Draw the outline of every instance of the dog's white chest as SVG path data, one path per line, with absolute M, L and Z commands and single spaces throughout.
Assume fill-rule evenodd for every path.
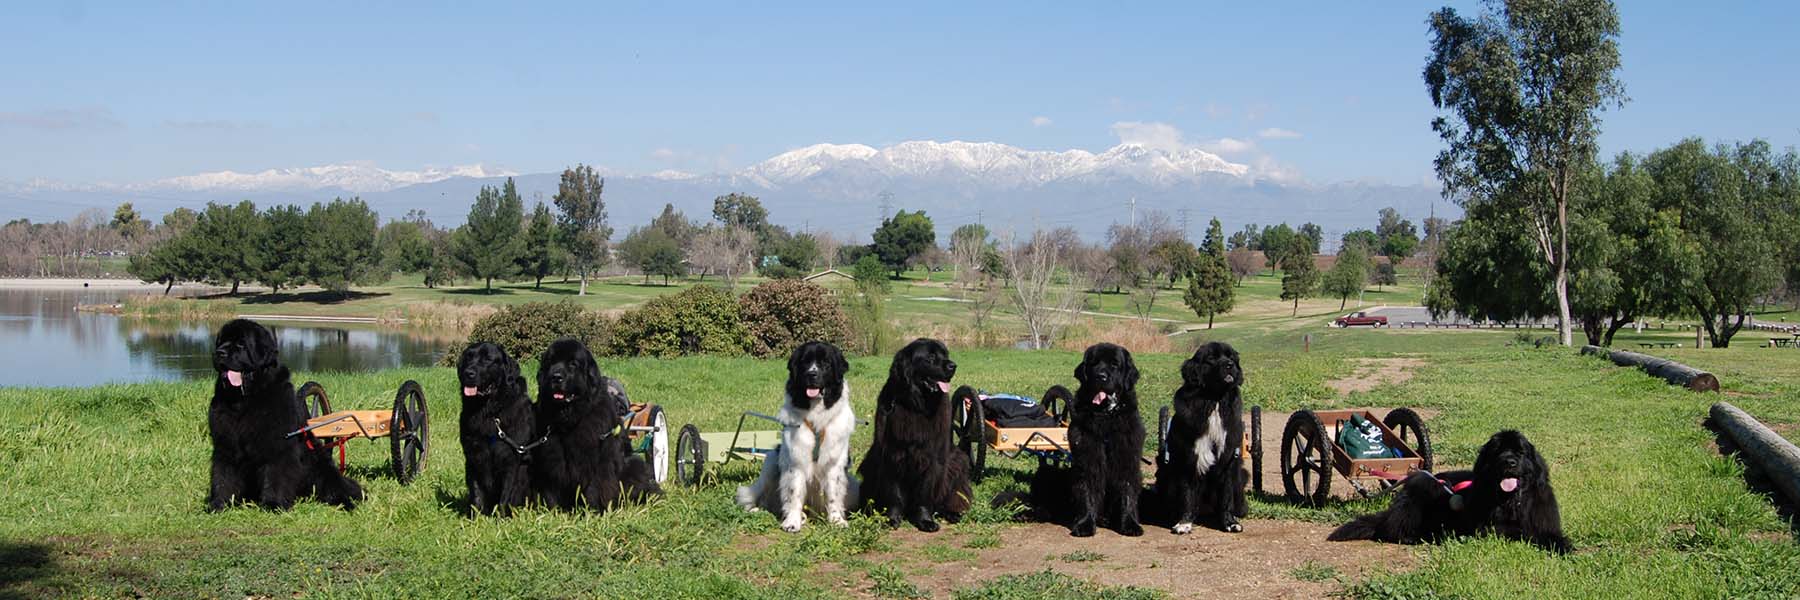
M 1204 475 L 1214 463 L 1218 461 L 1226 443 L 1226 436 L 1219 413 L 1216 408 L 1208 414 L 1206 421 L 1206 431 L 1195 443 L 1194 449 L 1196 460 L 1196 470 L 1198 475 Z

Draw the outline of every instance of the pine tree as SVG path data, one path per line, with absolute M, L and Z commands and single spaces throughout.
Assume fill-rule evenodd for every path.
M 1314 264 L 1308 241 L 1298 236 L 1291 236 L 1288 240 L 1288 249 L 1280 261 L 1283 271 L 1281 300 L 1293 300 L 1293 316 L 1297 316 L 1298 304 L 1300 299 L 1312 296 L 1318 287 L 1319 273 Z
M 492 294 L 492 280 L 496 278 L 506 279 L 517 271 L 516 259 L 523 253 L 524 244 L 520 234 L 523 216 L 522 202 L 510 177 L 501 189 L 485 186 L 480 190 L 464 225 L 453 234 L 451 246 L 453 256 L 460 262 L 464 272 L 471 277 L 484 280 L 487 292 Z
M 555 272 L 558 266 L 557 248 L 555 242 L 555 218 L 549 208 L 540 202 L 534 208 L 525 230 L 522 251 L 517 260 L 520 274 L 534 279 L 534 289 L 540 288 L 543 278 Z

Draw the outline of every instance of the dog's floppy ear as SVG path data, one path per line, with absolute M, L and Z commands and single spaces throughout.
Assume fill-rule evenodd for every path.
M 279 361 L 279 352 L 278 341 L 271 330 L 256 323 L 253 328 L 253 340 L 249 351 L 251 359 L 256 366 L 263 369 L 275 367 Z
M 1082 359 L 1075 368 L 1073 374 L 1076 379 L 1082 383 L 1086 383 L 1088 378 L 1087 368 L 1093 354 L 1093 349 L 1090 347 L 1083 355 Z
M 1203 361 L 1197 356 L 1183 362 L 1180 368 L 1180 372 L 1184 383 L 1194 385 L 1203 385 Z
M 1121 348 L 1122 364 L 1125 380 L 1122 391 L 1135 391 L 1135 386 L 1139 379 L 1140 373 L 1129 351 Z
M 909 397 L 917 394 L 910 391 L 915 387 L 913 375 L 914 363 L 910 350 L 913 346 L 909 345 L 896 352 L 890 366 L 889 380 L 905 387 L 909 392 Z
M 1546 462 L 1532 443 L 1521 435 L 1520 442 L 1528 458 L 1532 462 L 1536 483 L 1547 485 L 1549 481 L 1548 466 Z
M 848 373 L 850 366 L 844 353 L 834 345 L 825 345 L 829 350 L 830 355 L 834 369 L 834 373 L 840 381 L 847 378 Z

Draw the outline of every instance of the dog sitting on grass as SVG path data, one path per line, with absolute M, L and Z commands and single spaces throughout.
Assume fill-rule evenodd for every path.
M 208 412 L 208 424 L 212 447 L 210 486 L 205 508 L 211 513 L 245 501 L 276 510 L 288 510 L 303 495 L 350 510 L 365 497 L 360 485 L 338 472 L 326 450 L 312 446 L 307 435 L 287 437 L 306 426 L 309 415 L 295 394 L 288 369 L 280 363 L 278 343 L 272 331 L 252 321 L 238 318 L 224 325 L 216 337 L 212 363 L 218 374 Z

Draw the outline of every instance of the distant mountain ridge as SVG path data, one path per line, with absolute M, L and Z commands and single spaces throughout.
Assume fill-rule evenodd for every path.
M 989 142 L 908 141 L 881 148 L 858 144 L 818 144 L 786 152 L 730 173 L 696 174 L 667 170 L 645 175 L 606 173 L 609 216 L 618 235 L 649 220 L 667 202 L 697 219 L 709 217 L 712 197 L 737 191 L 761 197 L 776 223 L 864 237 L 880 221 L 884 193 L 891 209 L 927 210 L 945 238 L 952 227 L 979 219 L 993 230 L 1072 226 L 1089 238 L 1099 238 L 1113 222 L 1129 222 L 1132 202 L 1140 211 L 1161 210 L 1173 216 L 1188 208 L 1191 237 L 1202 235 L 1206 219 L 1217 216 L 1232 230 L 1244 223 L 1316 222 L 1331 232 L 1373 226 L 1376 210 L 1391 205 L 1418 222 L 1438 195 L 1435 188 L 1369 183 L 1312 184 L 1285 180 L 1197 148 L 1171 150 L 1124 143 L 1098 153 L 1082 150 L 1042 151 Z M 110 207 L 129 200 L 148 215 L 157 216 L 179 206 L 199 207 L 207 202 L 309 203 L 337 196 L 361 196 L 386 218 L 397 218 L 409 210 L 422 210 L 442 225 L 459 224 L 478 188 L 514 177 L 523 196 L 548 202 L 557 189 L 557 173 L 524 174 L 478 165 L 396 172 L 359 163 L 241 173 L 221 171 L 130 184 L 0 183 L 0 198 L 19 210 L 0 209 L 0 218 L 39 217 L 52 205 Z M 1453 206 L 1437 206 L 1440 216 L 1452 216 Z M 30 206 L 32 200 L 46 200 L 50 205 Z

